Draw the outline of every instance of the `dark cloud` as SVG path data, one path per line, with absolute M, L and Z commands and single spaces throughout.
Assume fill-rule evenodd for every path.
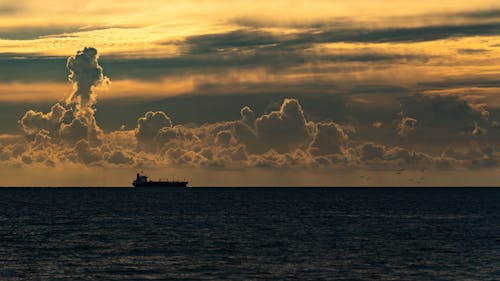
M 360 153 L 361 159 L 365 161 L 376 160 L 381 160 L 384 158 L 385 154 L 385 147 L 381 145 L 377 145 L 372 143 L 368 143 L 360 147 Z
M 463 49 L 459 49 L 458 52 L 462 54 L 473 55 L 478 54 L 482 54 L 490 52 L 490 50 L 486 49 L 477 49 L 469 48 L 465 48 Z
M 67 124 L 63 122 L 60 126 L 59 136 L 60 136 L 62 140 L 71 144 L 77 142 L 81 140 L 86 140 L 86 142 L 95 145 L 101 142 L 102 135 L 102 131 L 96 123 L 95 119 L 91 118 L 85 118 L 77 117 Z
M 233 169 L 248 167 L 280 168 L 309 167 L 327 168 L 342 167 L 356 168 L 365 167 L 381 169 L 398 169 L 402 167 L 410 169 L 463 167 L 478 168 L 497 166 L 496 150 L 484 143 L 480 150 L 465 145 L 459 149 L 449 147 L 445 153 L 428 153 L 412 148 L 369 142 L 359 138 L 352 139 L 357 133 L 349 126 L 331 122 L 313 122 L 308 119 L 300 102 L 295 99 L 285 99 L 277 110 L 258 115 L 248 107 L 242 107 L 239 120 L 198 125 L 179 125 L 173 126 L 170 117 L 163 112 L 149 112 L 139 119 L 136 129 L 128 131 L 117 131 L 102 135 L 100 144 L 90 144 L 82 125 L 76 132 L 82 132 L 75 139 L 74 145 L 69 144 L 62 146 L 55 142 L 46 129 L 40 129 L 35 136 L 24 145 L 18 147 L 7 141 L 0 151 L 0 155 L 4 161 L 18 161 L 27 165 L 57 165 L 57 163 L 69 161 L 86 165 L 119 165 L 156 166 L 162 164 L 196 167 L 229 167 Z M 454 99 L 433 98 L 428 103 L 457 103 Z M 412 140 L 421 127 L 412 125 L 415 132 L 406 136 Z M 50 120 L 48 112 L 44 117 Z
M 421 94 L 414 95 L 401 98 L 401 111 L 395 127 L 395 131 L 398 136 L 398 140 L 395 144 L 408 148 L 416 149 L 424 152 L 437 154 L 449 148 L 461 148 L 475 146 L 474 142 L 480 139 L 484 143 L 496 143 L 495 137 L 496 131 L 489 132 L 495 122 L 490 121 L 489 111 L 483 106 L 479 106 L 473 105 L 459 96 L 453 95 Z M 387 140 L 383 143 L 390 143 Z
M 52 106 L 49 112 L 45 114 L 41 112 L 32 110 L 27 111 L 24 116 L 20 119 L 19 124 L 24 132 L 29 135 L 34 135 L 42 130 L 48 131 L 51 136 L 57 136 L 67 110 L 63 105 L 57 103 Z
M 160 130 L 160 129 L 172 127 L 172 123 L 170 118 L 162 111 L 154 112 L 149 111 L 145 115 L 137 120 L 137 128 L 135 132 L 135 135 L 138 141 L 144 145 L 148 151 L 152 150 L 154 151 L 158 148 L 154 146 L 154 142 Z
M 267 67 L 272 68 L 299 65 L 308 62 L 366 62 L 427 61 L 432 57 L 419 54 L 380 53 L 367 51 L 360 53 L 347 54 L 343 53 L 335 54 L 322 54 L 303 51 L 309 47 L 318 43 L 355 42 L 381 42 L 404 41 L 408 40 L 401 37 L 412 31 L 405 30 L 318 30 L 292 34 L 276 34 L 260 30 L 253 30 L 243 29 L 225 33 L 189 36 L 184 43 L 187 47 L 183 57 L 192 58 L 202 55 L 204 59 L 215 59 L 214 65 L 231 63 L 242 66 L 266 65 L 262 62 L 274 62 Z M 414 41 L 419 41 L 418 37 L 412 37 Z M 428 34 L 427 29 L 421 33 Z M 396 38 L 399 33 L 401 38 Z M 419 31 L 412 32 L 419 33 Z
M 195 134 L 191 128 L 186 127 L 182 125 L 178 125 L 173 127 L 167 126 L 160 129 L 154 139 L 154 141 L 162 145 L 159 146 L 174 146 L 179 144 L 188 143 L 197 143 L 200 141 L 200 137 L 204 137 L 205 136 Z M 218 132 L 213 132 L 214 135 Z
M 232 136 L 231 132 L 228 130 L 224 130 L 226 131 L 221 131 L 216 134 L 215 140 L 215 144 L 226 147 L 229 146 L 230 142 L 231 142 Z
M 0 81 L 8 82 L 15 81 L 38 82 L 56 81 L 61 82 L 67 80 L 67 73 L 65 69 L 60 66 L 66 63 L 67 58 L 48 58 L 31 55 L 9 53 L 2 56 L 0 56 Z
M 106 69 L 109 76 L 115 79 L 130 78 L 146 80 L 155 79 L 169 75 L 190 74 L 213 72 L 225 73 L 229 69 L 237 69 L 241 70 L 259 68 L 263 68 L 278 72 L 288 71 L 290 67 L 299 66 L 307 63 L 312 64 L 321 64 L 329 62 L 347 63 L 351 62 L 382 63 L 408 62 L 408 61 L 425 63 L 433 57 L 420 54 L 414 54 L 380 53 L 368 50 L 355 53 L 324 54 L 312 52 L 305 52 L 303 45 L 285 46 L 281 45 L 262 48 L 263 47 L 251 45 L 244 47 L 224 49 L 217 46 L 211 46 L 219 39 L 221 45 L 234 44 L 238 46 L 238 42 L 225 42 L 216 35 L 209 35 L 216 38 L 192 38 L 189 46 L 193 49 L 193 53 L 189 51 L 181 54 L 176 57 L 151 59 L 113 59 L 103 60 L 102 64 Z M 210 41 L 206 47 L 204 40 Z
M 247 105 L 253 109 L 257 115 L 266 111 L 270 104 L 278 104 L 278 108 L 282 100 L 287 97 L 293 97 L 299 99 L 306 109 L 307 117 L 313 120 L 329 120 L 344 123 L 348 114 L 348 98 L 341 95 L 331 94 L 319 94 L 312 90 L 304 93 L 293 94 L 281 93 L 251 94 L 239 93 L 208 95 L 182 95 L 161 99 L 109 99 L 101 100 L 95 105 L 96 109 L 95 116 L 99 122 L 99 126 L 106 131 L 118 130 L 123 124 L 127 128 L 134 128 L 137 123 L 137 117 L 148 111 L 161 111 L 168 112 L 170 117 L 177 122 L 184 124 L 191 123 L 202 124 L 207 122 L 211 123 L 239 119 L 240 115 L 239 110 Z M 2 133 L 18 133 L 19 129 L 16 125 L 18 120 L 29 110 L 35 107 L 42 112 L 50 112 L 53 104 L 40 102 L 34 103 L 12 103 L 0 103 L 0 119 L 4 122 Z M 284 90 L 289 90 L 287 86 Z
M 500 87 L 500 79 L 496 77 L 471 75 L 471 76 L 464 78 L 447 78 L 440 81 L 436 81 L 422 82 L 417 83 L 417 87 L 421 89 L 429 89 L 427 90 L 436 89 L 444 89 L 453 88 L 468 87 L 491 88 L 495 88 Z
M 386 167 L 391 167 L 395 169 L 408 168 L 412 169 L 443 168 L 449 168 L 455 165 L 460 165 L 458 160 L 451 157 L 440 155 L 433 155 L 396 146 L 391 146 L 393 147 L 372 143 L 366 143 L 354 149 L 358 155 L 362 165 L 370 166 L 379 168 Z
M 76 55 L 68 58 L 67 63 L 67 67 L 70 72 L 68 79 L 72 82 L 76 84 L 77 88 L 75 92 L 68 98 L 68 103 L 73 103 L 85 108 L 93 105 L 95 101 L 94 100 L 92 88 L 106 82 L 108 78 L 103 75 L 103 69 L 99 64 L 97 50 L 91 47 L 85 47 L 82 51 L 78 51 Z
M 180 165 L 218 167 L 231 165 L 233 167 L 243 166 L 274 167 L 286 167 L 308 165 L 313 162 L 312 150 L 315 155 L 337 154 L 336 158 L 340 158 L 343 153 L 340 148 L 347 139 L 342 126 L 331 122 L 317 124 L 307 120 L 301 105 L 296 99 L 285 99 L 277 110 L 257 116 L 249 107 L 243 107 L 240 112 L 241 116 L 240 120 L 207 124 L 190 127 L 182 125 L 172 126 L 166 123 L 155 127 L 154 132 L 148 137 L 149 145 L 158 148 L 152 151 L 140 144 L 140 149 L 152 153 L 159 153 L 170 162 Z M 157 116 L 162 116 L 161 120 L 169 119 L 165 113 L 156 112 Z M 146 115 L 138 120 L 152 120 L 152 114 Z M 140 128 L 136 128 L 134 132 L 139 143 L 145 142 L 137 137 L 137 133 Z M 157 124 L 162 122 L 153 122 Z
M 492 145 L 476 143 L 475 145 L 470 147 L 464 148 L 450 148 L 446 149 L 443 153 L 443 157 L 447 157 L 451 159 L 462 162 L 462 165 L 468 168 L 476 169 L 481 168 L 487 168 L 496 167 L 498 163 L 498 160 L 496 156 L 496 151 Z
M 307 121 L 301 105 L 296 99 L 285 99 L 279 111 L 275 111 L 257 118 L 255 122 L 255 128 L 258 137 L 270 147 L 278 151 L 278 152 L 283 149 L 287 151 L 302 147 L 304 143 L 308 141 L 313 133 L 312 124 Z
M 396 119 L 390 121 L 388 115 L 374 113 L 372 120 L 359 120 L 366 108 L 359 107 L 355 113 L 351 112 L 353 101 L 334 95 L 301 94 L 300 98 L 288 95 L 246 95 L 234 96 L 234 100 L 228 100 L 228 96 L 197 97 L 185 96 L 165 100 L 165 104 L 155 101 L 150 104 L 132 104 L 142 110 L 147 106 L 151 107 L 137 119 L 134 129 L 104 132 L 98 124 L 95 114 L 93 87 L 105 80 L 95 49 L 87 48 L 68 60 L 71 81 L 75 84 L 76 90 L 69 99 L 54 104 L 47 113 L 31 110 L 26 112 L 19 122 L 25 138 L 18 142 L 0 141 L 0 158 L 21 165 L 43 165 L 54 166 L 67 162 L 84 165 L 132 165 L 141 167 L 164 165 L 216 168 L 227 167 L 235 168 L 260 167 L 288 168 L 295 167 L 347 167 L 354 168 L 367 167 L 386 168 L 405 167 L 409 168 L 438 167 L 491 167 L 497 165 L 496 150 L 490 142 L 498 127 L 489 120 L 489 110 L 470 104 L 458 96 L 418 94 L 400 98 L 400 109 L 386 108 Z M 179 122 L 175 115 L 181 112 L 196 113 L 203 122 Z M 376 142 L 368 138 L 366 132 L 385 135 Z M 123 114 L 105 113 L 122 118 L 119 124 L 125 124 Z M 204 116 L 215 115 L 210 123 Z M 384 125 L 375 127 L 371 124 L 376 121 Z M 479 151 L 474 150 L 475 146 L 484 147 Z M 460 141 L 462 146 L 454 145 Z M 184 102 L 184 108 L 178 106 Z
M 255 115 L 255 114 L 251 108 L 247 106 L 245 106 L 240 110 L 241 120 L 245 125 L 253 126 L 254 123 L 256 118 Z
M 147 59 L 136 59 L 110 58 L 100 61 L 110 76 L 117 80 L 127 78 L 153 80 L 166 76 L 199 73 L 223 73 L 229 69 L 240 69 L 263 68 L 276 72 L 281 71 L 289 71 L 292 67 L 308 64 L 313 71 L 315 66 L 330 62 L 342 63 L 357 62 L 384 64 L 390 64 L 400 62 L 426 63 L 436 57 L 421 54 L 381 53 L 368 50 L 362 50 L 355 53 L 323 54 L 315 52 L 304 52 L 309 47 L 318 43 L 353 42 L 369 43 L 388 42 L 415 42 L 467 36 L 498 35 L 500 23 L 470 23 L 458 25 L 437 25 L 407 28 L 398 27 L 390 28 L 370 28 L 356 27 L 341 20 L 334 20 L 318 24 L 307 24 L 301 32 L 290 34 L 281 34 L 268 32 L 256 27 L 221 33 L 190 36 L 183 41 L 169 41 L 163 43 L 179 45 L 183 51 L 178 57 Z M 0 80 L 5 81 L 62 81 L 66 75 L 59 66 L 61 58 L 53 58 L 47 59 L 37 55 L 3 54 L 0 59 Z M 483 15 L 492 17 L 497 14 L 497 10 L 491 11 L 477 11 L 466 14 L 472 17 Z M 486 50 L 464 48 L 458 52 L 471 54 Z M 48 26 L 47 33 L 56 32 L 59 27 L 55 27 L 52 32 Z M 317 72 L 330 72 L 317 68 Z M 13 59 L 20 56 L 25 56 L 25 59 Z M 96 29 L 109 27 L 95 27 Z
M 98 63 L 97 49 L 91 48 L 85 48 L 81 51 L 77 52 L 76 56 L 68 58 L 67 67 L 70 72 L 68 78 L 77 87 L 66 101 L 61 101 L 53 105 L 48 113 L 29 109 L 19 121 L 19 126 L 30 142 L 28 146 L 31 151 L 43 151 L 47 153 L 59 146 L 61 150 L 74 147 L 74 153 L 68 153 L 70 158 L 78 159 L 86 164 L 100 161 L 102 157 L 100 150 L 96 147 L 102 144 L 103 133 L 94 116 L 95 95 L 92 88 L 106 80 Z M 48 158 L 49 163 L 54 161 Z
M 314 64 L 309 68 L 314 71 L 314 66 L 330 62 L 345 63 L 355 62 L 387 64 L 401 62 L 425 63 L 434 58 L 420 54 L 409 54 L 379 53 L 371 51 L 349 54 L 333 54 L 329 55 L 314 53 L 306 53 L 301 46 L 283 50 L 280 46 L 263 50 L 258 48 L 250 53 L 239 51 L 208 52 L 204 54 L 195 54 L 185 53 L 177 57 L 148 59 L 128 59 L 120 58 L 100 60 L 100 64 L 105 68 L 108 76 L 116 80 L 122 79 L 155 80 L 171 76 L 212 73 L 224 75 L 228 70 L 240 70 L 260 68 L 267 69 L 277 73 L 283 73 L 289 71 L 291 67 L 307 64 Z M 64 58 L 52 57 L 43 57 L 34 55 L 18 54 L 0 54 L 0 81 L 24 81 L 28 82 L 37 81 L 52 81 L 63 82 L 67 76 L 60 66 Z M 348 70 L 349 66 L 342 66 L 343 71 Z M 326 71 L 319 68 L 315 71 L 322 72 Z
M 316 29 L 307 28 L 307 31 L 296 33 L 292 35 L 275 35 L 257 30 L 245 29 L 229 32 L 224 34 L 206 35 L 191 37 L 186 41 L 195 47 L 191 48 L 196 51 L 205 50 L 218 50 L 218 45 L 222 48 L 233 48 L 277 44 L 281 46 L 301 45 L 307 45 L 315 43 L 332 43 L 341 42 L 364 43 L 410 42 L 434 41 L 442 39 L 473 36 L 487 36 L 500 34 L 499 28 L 500 23 L 495 22 L 491 23 L 471 23 L 451 25 L 436 25 L 413 27 L 371 28 L 355 28 L 343 26 L 338 27 L 334 25 L 322 26 Z
M 493 9 L 484 10 L 468 11 L 451 14 L 452 15 L 454 15 L 458 17 L 462 17 L 466 18 L 483 20 L 488 19 L 500 19 L 500 9 L 499 9 L 491 8 Z
M 313 155 L 338 154 L 342 153 L 342 148 L 344 144 L 348 139 L 348 135 L 345 133 L 343 128 L 339 125 L 333 122 L 329 122 L 325 123 L 317 123 L 317 132 L 311 145 L 310 150 Z
M 232 49 L 239 48 L 237 49 L 252 47 L 264 47 L 267 45 L 274 45 L 279 44 L 286 40 L 286 37 L 273 35 L 272 33 L 258 30 L 250 30 L 242 29 L 240 30 L 232 31 L 225 33 L 190 36 L 185 40 L 185 44 L 189 47 L 189 52 L 195 54 L 199 53 L 203 54 L 209 52 L 218 51 L 222 51 L 226 49 Z
M 336 42 L 349 42 L 372 43 L 403 42 L 415 42 L 430 41 L 451 38 L 474 36 L 487 36 L 500 34 L 499 28 L 500 23 L 488 23 L 484 24 L 443 25 L 408 28 L 367 29 L 337 30 L 326 31 L 316 36 L 304 34 L 303 37 L 298 37 L 297 40 L 301 41 L 308 38 L 317 43 Z
M 487 120 L 488 113 L 485 109 L 472 106 L 472 105 L 465 100 L 455 95 L 441 95 L 418 94 L 401 98 L 401 109 L 404 116 L 410 117 L 416 119 L 418 122 L 418 126 L 429 127 L 452 127 L 457 129 L 469 127 L 475 122 L 482 123 Z
M 312 138 L 314 131 L 314 125 L 306 120 L 302 107 L 296 99 L 285 99 L 279 111 L 273 111 L 268 114 L 265 114 L 255 120 L 254 124 L 249 125 L 244 121 L 236 127 L 236 138 L 246 145 L 250 151 L 260 153 L 265 152 L 272 149 L 278 152 L 282 152 L 289 151 L 301 148 L 305 148 Z M 249 110 L 242 110 L 242 118 L 245 120 Z
M 85 48 L 74 56 L 68 58 L 67 63 L 67 67 L 70 72 L 68 79 L 76 85 L 76 89 L 66 101 L 61 101 L 53 105 L 48 113 L 44 113 L 36 110 L 30 110 L 26 111 L 19 121 L 19 125 L 23 132 L 28 136 L 34 136 L 43 130 L 47 131 L 52 139 L 58 142 L 66 142 L 73 144 L 83 139 L 93 146 L 99 144 L 102 136 L 102 131 L 98 125 L 94 116 L 95 93 L 93 91 L 93 87 L 98 85 L 107 81 L 107 77 L 103 75 L 102 68 L 98 62 L 97 50 L 93 48 Z
M 229 24 L 234 24 L 243 28 L 248 29 L 257 29 L 275 27 L 281 27 L 303 29 L 317 29 L 322 28 L 333 25 L 341 26 L 343 27 L 352 26 L 352 19 L 345 17 L 332 17 L 327 20 L 305 21 L 278 21 L 270 19 L 257 19 L 253 17 L 236 17 L 228 21 Z

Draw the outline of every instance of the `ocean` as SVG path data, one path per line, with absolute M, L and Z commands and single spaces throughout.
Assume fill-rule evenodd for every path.
M 500 189 L 469 188 L 202 188 L 153 190 L 98 188 L 2 188 L 0 192 L 0 280 L 278 280 L 500 280 Z

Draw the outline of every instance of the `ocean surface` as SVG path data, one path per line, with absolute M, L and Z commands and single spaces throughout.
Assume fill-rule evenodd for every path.
M 201 280 L 500 280 L 500 189 L 356 188 L 310 188 L 290 189 L 268 188 L 210 188 L 149 190 L 90 188 L 69 188 L 17 189 L 0 189 L 0 280 L 173 280 L 178 279 Z

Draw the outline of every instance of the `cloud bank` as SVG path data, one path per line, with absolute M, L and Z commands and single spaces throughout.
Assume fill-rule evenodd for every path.
M 160 166 L 238 169 L 252 167 L 275 168 L 305 168 L 320 169 L 353 168 L 388 169 L 405 168 L 412 169 L 465 167 L 469 168 L 492 167 L 497 165 L 497 153 L 495 145 L 497 123 L 490 120 L 490 115 L 485 107 L 473 105 L 457 96 L 417 94 L 400 99 L 400 112 L 395 112 L 396 120 L 388 120 L 369 120 L 365 123 L 345 116 L 342 123 L 322 118 L 312 120 L 297 98 L 285 98 L 277 107 L 273 107 L 259 115 L 250 106 L 243 106 L 240 110 L 240 119 L 202 124 L 178 124 L 164 111 L 149 111 L 138 118 L 134 129 L 103 132 L 95 117 L 96 87 L 109 82 L 98 62 L 98 51 L 93 48 L 85 48 L 67 60 L 68 77 L 76 89 L 66 98 L 54 104 L 47 113 L 34 110 L 27 111 L 18 123 L 23 132 L 23 136 L 5 136 L 0 138 L 0 159 L 3 164 L 14 165 L 67 166 L 65 165 L 155 167 Z M 365 137 L 363 133 L 364 127 L 384 135 L 378 142 Z M 424 144 L 432 149 L 424 149 L 418 144 Z M 337 106 L 329 110 L 338 110 Z

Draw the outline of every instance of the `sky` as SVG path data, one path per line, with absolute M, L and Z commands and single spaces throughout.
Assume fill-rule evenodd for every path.
M 0 5 L 0 148 L 1 186 L 129 186 L 137 171 L 142 171 L 154 178 L 187 178 L 192 186 L 386 186 L 497 185 L 500 179 L 497 144 L 500 131 L 500 3 L 489 0 L 465 1 L 369 1 L 365 0 L 313 1 L 172 0 L 168 1 L 62 1 L 2 0 Z

